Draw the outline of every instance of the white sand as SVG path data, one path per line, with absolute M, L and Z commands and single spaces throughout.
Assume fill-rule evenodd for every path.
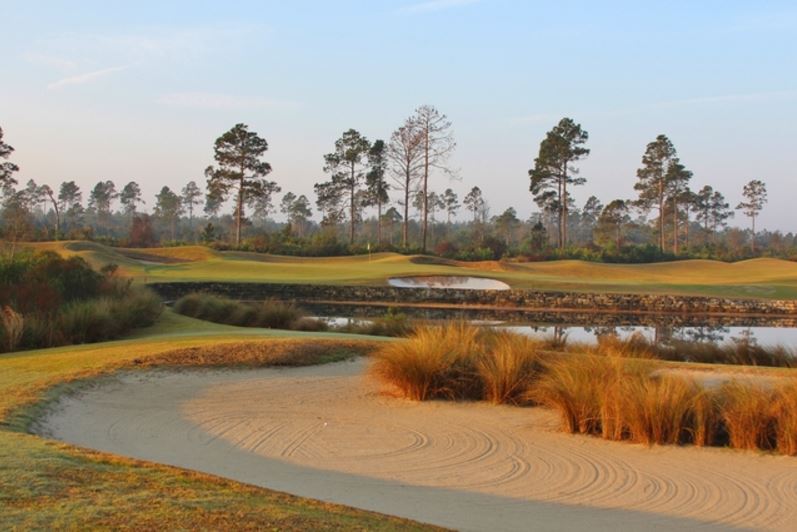
M 715 449 L 646 447 L 558 433 L 554 414 L 541 408 L 525 409 L 468 403 L 415 403 L 381 395 L 372 380 L 363 376 L 364 360 L 308 368 L 235 371 L 204 371 L 131 373 L 108 379 L 75 397 L 65 398 L 43 423 L 43 433 L 86 447 L 207 472 L 283 491 L 461 529 L 482 530 L 569 530 L 726 529 L 793 530 L 797 521 L 797 458 Z

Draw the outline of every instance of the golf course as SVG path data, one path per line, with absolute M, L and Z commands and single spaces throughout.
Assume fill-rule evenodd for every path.
M 390 277 L 423 276 L 474 276 L 499 280 L 513 288 L 541 290 L 646 294 L 696 295 L 726 297 L 779 299 L 797 299 L 797 262 L 765 258 L 729 263 L 705 260 L 690 260 L 645 264 L 612 264 L 577 261 L 517 262 L 487 261 L 471 263 L 421 256 L 407 256 L 393 253 L 325 258 L 288 257 L 245 252 L 217 251 L 201 246 L 136 249 L 113 248 L 90 242 L 29 243 L 32 249 L 55 251 L 66 256 L 80 256 L 97 269 L 108 264 L 117 264 L 122 273 L 144 282 L 220 281 L 384 286 Z
M 603 528 L 619 520 L 634 527 L 707 525 L 785 529 L 784 501 L 797 478 L 779 475 L 779 485 L 766 487 L 766 472 L 791 463 L 791 457 L 756 456 L 724 450 L 626 448 L 623 443 L 589 442 L 595 459 L 581 463 L 581 439 L 558 433 L 549 411 L 496 407 L 482 403 L 413 407 L 368 377 L 368 356 L 391 339 L 326 332 L 302 332 L 228 326 L 186 317 L 166 308 L 152 325 L 113 341 L 0 354 L 0 502 L 3 525 L 13 528 L 187 528 L 366 529 L 370 530 L 423 529 L 428 526 L 386 514 L 459 528 L 517 528 L 535 515 L 542 523 Z M 465 263 L 393 254 L 332 258 L 293 258 L 237 252 L 220 252 L 203 247 L 120 249 L 84 242 L 30 244 L 33 249 L 84 258 L 95 270 L 116 263 L 116 275 L 129 276 L 139 284 L 160 281 L 233 281 L 275 283 L 385 285 L 388 278 L 415 275 L 467 275 L 501 280 L 514 288 L 788 298 L 797 296 L 797 263 L 765 258 L 733 264 L 705 260 L 642 265 L 591 264 L 574 261 L 542 263 Z M 247 417 L 257 404 L 269 404 L 287 438 L 270 439 L 243 427 L 229 428 L 220 419 Z M 745 472 L 744 486 L 731 479 L 700 484 L 690 476 L 698 465 L 709 478 L 730 462 Z M 484 504 L 514 505 L 523 498 L 528 504 L 508 512 L 499 524 L 472 510 Z M 738 367 L 732 373 L 768 379 L 785 379 L 794 370 Z M 628 486 L 669 483 L 671 490 L 637 500 Z M 546 463 L 546 477 L 564 482 L 559 488 L 538 493 L 536 473 Z M 316 412 L 337 430 L 307 432 L 301 420 L 314 418 Z M 685 502 L 696 489 L 702 500 L 717 500 L 710 512 Z M 490 420 L 498 413 L 517 429 L 505 434 Z M 366 429 L 368 418 L 392 417 L 391 410 L 404 417 Z M 398 474 L 420 459 L 430 465 L 416 474 Z M 662 457 L 683 469 L 683 476 L 658 465 Z M 752 493 L 760 500 L 777 497 L 766 509 L 750 504 Z M 213 448 L 196 442 L 194 434 L 207 434 Z M 235 405 L 224 399 L 235 390 L 244 387 Z M 466 425 L 473 433 L 450 449 Z M 374 438 L 365 456 L 358 442 Z M 720 366 L 686 365 L 714 373 Z M 442 429 L 442 419 L 456 419 L 459 424 Z M 375 496 L 369 485 L 394 495 Z M 624 477 L 632 466 L 642 477 Z M 163 384 L 177 395 L 160 395 Z M 354 480 L 360 488 L 342 488 Z M 525 442 L 538 441 L 536 451 Z M 294 400 L 306 405 L 296 411 Z

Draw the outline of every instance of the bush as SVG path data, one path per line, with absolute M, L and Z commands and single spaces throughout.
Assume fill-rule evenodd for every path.
M 476 368 L 483 385 L 483 398 L 497 404 L 517 404 L 528 401 L 527 391 L 538 374 L 540 358 L 539 359 L 540 343 L 526 336 L 505 332 L 496 332 L 486 338 L 486 345 L 476 363 Z
M 184 296 L 175 302 L 174 309 L 178 313 L 199 319 L 236 326 L 285 329 L 292 329 L 304 316 L 302 312 L 292 304 L 271 300 L 267 300 L 259 304 L 241 302 L 222 297 L 204 293 L 193 293 Z M 306 328 L 310 326 L 308 320 L 303 320 L 301 326 Z
M 413 400 L 425 400 L 437 398 L 459 399 L 466 398 L 479 398 L 481 392 L 477 377 L 475 363 L 481 348 L 478 328 L 464 323 L 452 323 L 441 326 L 425 326 L 417 328 L 406 340 L 387 344 L 377 352 L 371 370 L 378 378 L 393 385 L 406 397 Z

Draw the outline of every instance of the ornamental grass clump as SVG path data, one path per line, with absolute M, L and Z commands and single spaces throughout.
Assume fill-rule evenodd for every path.
M 527 392 L 539 374 L 541 342 L 528 337 L 507 332 L 493 332 L 485 335 L 482 341 L 484 346 L 476 362 L 476 369 L 483 386 L 483 398 L 495 404 L 519 404 L 527 402 L 528 396 Z
M 427 325 L 416 328 L 406 340 L 388 343 L 375 353 L 371 371 L 379 379 L 394 386 L 406 398 L 420 401 L 439 398 L 454 399 L 477 399 L 482 395 L 476 367 L 476 363 L 483 349 L 478 328 L 463 322 L 455 322 L 444 325 Z

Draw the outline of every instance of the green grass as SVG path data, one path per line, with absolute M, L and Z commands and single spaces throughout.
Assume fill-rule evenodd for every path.
M 629 293 L 659 293 L 732 297 L 797 299 L 797 263 L 776 259 L 755 259 L 730 264 L 716 261 L 694 260 L 635 265 L 591 263 L 571 260 L 531 263 L 509 263 L 490 261 L 467 263 L 444 260 L 426 260 L 422 257 L 383 253 L 362 256 L 323 258 L 288 257 L 238 252 L 219 252 L 198 246 L 136 250 L 115 249 L 89 242 L 31 243 L 34 248 L 55 250 L 65 254 L 76 254 L 85 258 L 95 267 L 111 262 L 119 264 L 123 272 L 148 282 L 179 281 L 219 281 L 370 285 L 385 285 L 388 277 L 416 275 L 471 275 L 499 279 L 513 287 L 546 290 Z
M 122 368 L 179 365 L 297 365 L 338 360 L 368 347 L 359 336 L 347 335 L 292 333 L 212 324 L 166 312 L 155 326 L 138 332 L 136 336 L 113 342 L 38 350 L 0 355 L 0 528 L 137 529 L 190 529 L 401 530 L 430 528 L 406 520 L 315 501 L 250 486 L 207 475 L 86 450 L 31 435 L 25 430 L 48 401 L 92 378 Z

